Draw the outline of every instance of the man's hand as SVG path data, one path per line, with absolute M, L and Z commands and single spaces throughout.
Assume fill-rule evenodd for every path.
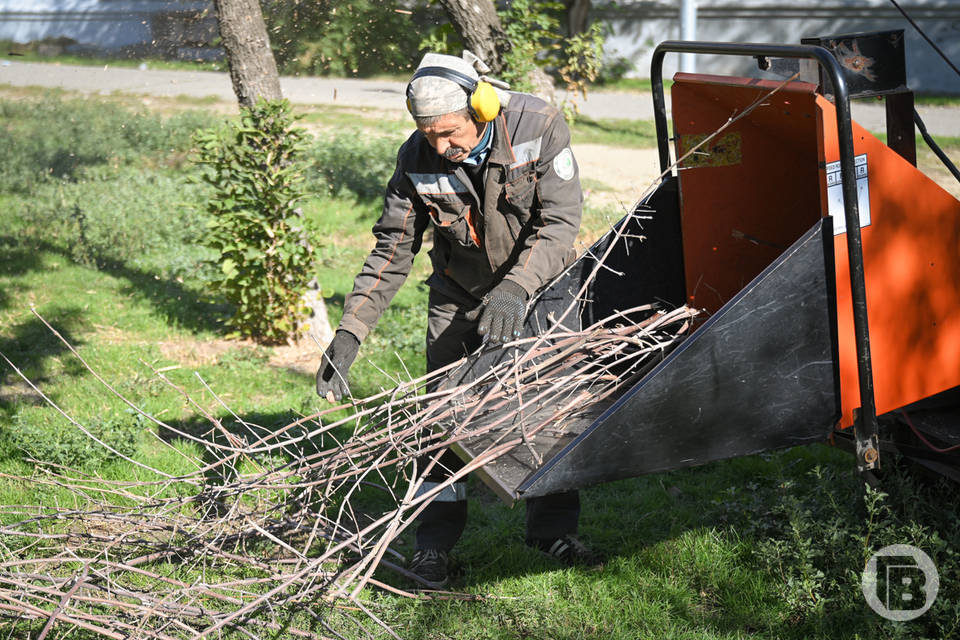
M 506 343 L 513 339 L 518 338 L 521 334 L 526 313 L 526 303 L 529 295 L 521 286 L 510 280 L 503 280 L 483 299 L 483 310 L 477 330 L 481 336 L 488 335 L 488 340 L 493 343 Z
M 357 354 L 360 344 L 356 337 L 348 331 L 338 330 L 333 339 L 324 353 L 323 360 L 316 374 L 316 388 L 318 395 L 325 398 L 329 401 L 339 401 L 345 396 L 349 396 L 350 392 L 347 383 L 347 373 Z

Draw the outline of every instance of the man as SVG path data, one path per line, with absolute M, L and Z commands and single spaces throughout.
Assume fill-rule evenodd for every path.
M 348 392 L 345 376 L 361 344 L 407 276 L 427 227 L 434 227 L 427 335 L 427 367 L 430 372 L 457 360 L 479 347 L 484 339 L 502 344 L 521 334 L 529 299 L 574 260 L 573 245 L 581 219 L 582 195 L 566 122 L 556 108 L 533 96 L 496 89 L 477 73 L 489 70 L 473 54 L 464 51 L 464 58 L 430 53 L 425 55 L 407 88 L 407 107 L 418 129 L 399 149 L 396 171 L 387 186 L 382 215 L 374 227 L 376 243 L 345 301 L 344 315 L 317 374 L 317 393 L 339 399 Z M 446 489 L 421 513 L 411 570 L 435 587 L 447 582 L 448 554 L 463 532 L 467 517 L 466 484 L 461 481 Z M 527 544 L 570 564 L 594 561 L 575 536 L 579 514 L 579 494 L 571 492 L 527 500 Z M 462 466 L 461 460 L 447 450 L 420 490 L 426 492 Z

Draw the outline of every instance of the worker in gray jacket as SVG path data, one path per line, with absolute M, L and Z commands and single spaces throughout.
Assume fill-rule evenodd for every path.
M 500 344 L 520 336 L 530 298 L 574 260 L 573 244 L 581 221 L 582 195 L 568 128 L 559 110 L 533 95 L 505 91 L 505 86 L 480 75 L 489 69 L 467 50 L 462 57 L 426 53 L 407 87 L 407 106 L 418 128 L 399 149 L 396 169 L 387 186 L 382 214 L 372 230 L 377 242 L 355 280 L 352 292 L 346 299 L 343 317 L 317 374 L 317 393 L 339 399 L 348 392 L 346 374 L 360 346 L 408 275 L 426 229 L 433 227 L 426 358 L 430 372 L 466 356 L 487 340 Z M 467 518 L 466 484 L 461 481 L 447 488 L 421 513 L 411 570 L 436 587 L 447 582 L 448 553 L 462 534 Z M 527 543 L 571 564 L 594 561 L 592 556 L 575 537 L 580 503 L 577 491 L 527 500 Z M 447 450 L 420 491 L 430 490 L 463 464 Z

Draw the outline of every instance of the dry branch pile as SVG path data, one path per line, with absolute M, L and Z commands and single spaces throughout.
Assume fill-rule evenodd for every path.
M 580 332 L 552 333 L 549 338 L 531 338 L 507 345 L 516 354 L 469 383 L 453 386 L 437 385 L 460 363 L 369 398 L 302 418 L 268 434 L 239 419 L 247 433 L 229 432 L 211 415 L 211 433 L 202 438 L 148 416 L 167 441 L 178 438 L 198 443 L 205 454 L 189 459 L 195 471 L 178 477 L 140 463 L 144 481 L 113 481 L 43 464 L 27 482 L 46 484 L 72 496 L 72 505 L 58 507 L 4 506 L 0 555 L 0 619 L 34 620 L 43 638 L 54 628 L 77 627 L 106 638 L 207 638 L 228 631 L 246 638 L 281 629 L 295 637 L 338 637 L 344 602 L 364 613 L 354 621 L 361 626 L 378 620 L 357 596 L 367 583 L 398 592 L 372 576 L 379 565 L 404 573 L 403 558 L 389 546 L 438 492 L 470 471 L 522 447 L 533 450 L 541 432 L 588 420 L 591 412 L 625 388 L 648 363 L 656 359 L 685 332 L 694 313 L 682 307 L 669 313 L 656 312 L 637 324 L 602 323 Z M 465 440 L 484 443 L 471 463 L 431 491 L 420 491 L 423 479 L 445 446 Z M 362 487 L 368 494 L 373 486 L 384 496 L 376 511 L 354 503 Z

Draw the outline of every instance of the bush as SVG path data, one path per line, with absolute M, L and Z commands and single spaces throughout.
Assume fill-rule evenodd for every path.
M 202 199 L 205 190 L 197 185 L 189 184 L 170 171 L 144 170 L 127 166 L 117 169 L 100 166 L 78 170 L 74 182 L 59 182 L 38 185 L 31 198 L 23 198 L 11 223 L 19 234 L 59 248 L 76 262 L 101 268 L 116 263 L 168 277 L 176 277 L 195 272 L 200 261 L 210 253 L 197 244 L 206 228 L 207 216 L 187 204 Z
M 587 98 L 587 85 L 597 80 L 602 69 L 604 30 L 600 23 L 593 23 L 586 31 L 567 38 L 564 55 L 560 61 L 558 72 L 570 97 L 563 105 L 564 114 L 568 121 L 572 121 L 580 113 L 576 95 Z
M 634 63 L 628 58 L 620 56 L 605 59 L 594 83 L 600 86 L 611 85 L 618 83 L 626 77 L 628 73 L 635 70 Z
M 110 163 L 117 165 L 128 163 L 146 155 L 182 153 L 189 149 L 192 135 L 197 129 L 212 124 L 212 117 L 202 112 L 184 112 L 164 120 L 154 115 L 132 112 L 114 104 L 90 99 L 63 99 L 52 95 L 37 99 L 0 102 L 0 119 L 5 123 L 0 129 L 0 190 L 25 193 L 49 179 L 74 180 L 82 167 Z
M 498 12 L 511 48 L 504 56 L 505 70 L 502 74 L 502 79 L 511 84 L 513 89 L 521 91 L 529 91 L 534 88 L 529 79 L 529 74 L 538 66 L 545 66 L 554 62 L 554 54 L 559 45 L 559 22 L 554 14 L 561 5 L 553 2 L 536 2 L 532 0 L 515 0 L 505 9 Z
M 9 434 L 12 444 L 27 457 L 41 463 L 66 466 L 81 469 L 95 469 L 107 461 L 118 456 L 74 426 L 54 426 L 33 422 L 17 414 Z M 135 453 L 140 434 L 150 428 L 144 417 L 128 409 L 125 416 L 101 421 L 84 423 L 84 427 L 95 437 L 124 456 L 131 456 Z
M 205 168 L 202 179 L 214 188 L 205 208 L 211 218 L 204 243 L 216 252 L 219 272 L 213 284 L 237 310 L 228 322 L 238 335 L 276 343 L 298 335 L 307 310 L 302 299 L 313 271 L 313 250 L 304 227 L 305 220 L 296 205 L 302 196 L 303 178 L 299 157 L 303 150 L 304 130 L 293 127 L 288 101 L 267 101 L 260 99 L 254 107 L 242 109 L 241 123 L 217 130 L 207 130 L 196 135 L 199 148 L 196 161 Z
M 356 131 L 345 131 L 319 137 L 309 150 L 308 190 L 332 196 L 346 196 L 351 194 L 361 199 L 382 198 L 386 184 L 394 172 L 397 151 L 403 140 L 364 135 Z

